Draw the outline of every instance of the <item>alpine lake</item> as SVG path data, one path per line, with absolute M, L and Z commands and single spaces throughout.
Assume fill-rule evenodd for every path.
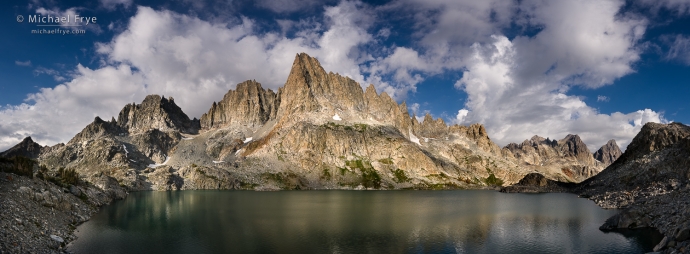
M 367 191 L 314 190 L 265 192 L 251 191 L 200 191 L 136 192 L 103 208 L 88 221 L 76 227 L 78 239 L 68 245 L 68 251 L 75 253 L 644 253 L 650 251 L 662 238 L 654 229 L 604 233 L 597 228 L 618 211 L 602 209 L 591 201 L 571 194 L 558 193 L 538 194 L 509 194 L 488 190 L 414 191 Z

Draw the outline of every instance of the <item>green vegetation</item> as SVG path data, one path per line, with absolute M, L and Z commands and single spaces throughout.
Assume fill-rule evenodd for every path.
M 26 176 L 33 179 L 33 169 L 37 162 L 27 157 L 20 156 L 16 156 L 11 158 L 1 158 L 0 163 L 9 164 L 4 166 L 0 164 L 0 168 L 5 172 L 12 173 L 19 175 Z
M 331 174 L 329 169 L 328 168 L 324 168 L 323 171 L 322 175 L 322 179 L 329 180 L 331 179 Z
M 346 161 L 346 165 L 351 169 L 357 171 L 358 169 L 361 173 L 362 181 L 362 185 L 367 188 L 381 188 L 381 177 L 376 171 L 368 160 L 357 159 L 357 160 Z
M 362 183 L 364 187 L 369 188 L 374 187 L 372 188 L 377 188 L 377 189 L 381 187 L 381 178 L 377 172 L 372 168 L 364 168 L 366 169 L 362 169 Z
M 502 186 L 503 184 L 503 180 L 499 178 L 498 178 L 492 173 L 491 173 L 488 178 L 487 177 L 484 181 L 487 185 L 492 186 Z
M 392 171 L 394 175 L 394 181 L 397 183 L 409 182 L 410 180 L 410 179 L 403 170 L 399 169 L 395 169 L 397 170 Z
M 393 164 L 393 162 L 391 158 L 386 158 L 378 160 L 380 163 L 384 164 L 389 165 Z
M 354 128 L 359 132 L 363 132 L 366 131 L 369 126 L 367 124 L 357 123 L 358 124 L 354 124 Z
M 213 179 L 217 181 L 219 181 L 219 180 L 216 176 L 207 174 L 206 172 L 198 168 L 196 168 L 196 172 L 202 175 L 207 178 Z
M 77 185 L 79 182 L 79 175 L 75 169 L 65 169 L 64 167 L 60 167 L 56 173 L 54 177 L 49 174 L 48 169 L 45 165 L 41 165 L 36 175 L 38 178 L 49 181 L 59 186 L 64 187 L 68 187 L 72 185 Z M 79 198 L 87 198 L 85 196 Z

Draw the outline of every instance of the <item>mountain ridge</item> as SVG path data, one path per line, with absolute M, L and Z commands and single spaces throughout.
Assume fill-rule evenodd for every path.
M 125 105 L 116 119 L 105 121 L 97 117 L 69 142 L 46 149 L 36 158 L 51 168 L 65 167 L 74 168 L 88 179 L 92 175 L 106 173 L 131 190 L 164 188 L 206 188 L 215 185 L 231 188 L 278 189 L 299 187 L 308 189 L 337 188 L 484 188 L 517 182 L 526 174 L 539 172 L 554 180 L 578 182 L 601 171 L 606 164 L 596 161 L 578 135 L 568 135 L 564 139 L 551 141 L 537 136 L 520 144 L 510 144 L 502 148 L 492 141 L 483 125 L 449 125 L 427 113 L 421 122 L 409 112 L 405 102 L 398 104 L 386 92 L 378 93 L 372 84 L 364 88 L 352 79 L 324 70 L 317 59 L 302 53 L 297 54 L 286 83 L 277 92 L 263 88 L 259 82 L 249 80 L 238 84 L 234 90 L 229 90 L 220 101 L 211 103 L 210 109 L 199 120 L 191 119 L 175 104 L 174 99 L 150 94 L 139 104 L 134 103 Z

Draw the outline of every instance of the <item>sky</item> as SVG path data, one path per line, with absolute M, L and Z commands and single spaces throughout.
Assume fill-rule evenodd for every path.
M 386 92 L 399 102 L 406 101 L 410 112 L 421 118 L 428 113 L 451 124 L 483 124 L 492 140 L 502 147 L 512 142 L 518 143 L 535 135 L 557 139 L 577 133 L 593 152 L 613 138 L 623 150 L 646 122 L 690 122 L 690 0 L 641 0 L 637 1 L 605 0 L 554 1 L 550 0 L 409 0 L 375 1 L 260 0 L 252 1 L 220 0 L 185 0 L 167 1 L 111 0 L 81 1 L 31 0 L 27 1 L 1 1 L 0 15 L 6 23 L 0 45 L 0 150 L 6 150 L 29 135 L 42 146 L 68 141 L 98 116 L 106 120 L 115 117 L 126 103 L 141 102 L 148 93 L 171 97 L 191 117 L 199 117 L 238 83 L 252 78 L 273 91 L 283 86 L 295 55 L 303 51 L 318 59 L 326 70 L 350 77 L 365 87 L 373 83 L 378 92 Z M 56 17 L 67 17 L 69 22 L 54 21 Z

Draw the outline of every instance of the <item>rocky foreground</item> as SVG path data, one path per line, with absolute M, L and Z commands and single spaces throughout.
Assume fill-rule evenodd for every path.
M 651 227 L 658 229 L 665 237 L 653 250 L 665 253 L 690 253 L 690 127 L 679 123 L 663 124 L 647 123 L 633 140 L 625 152 L 612 164 L 599 174 L 578 184 L 563 183 L 547 179 L 537 174 L 530 174 L 515 185 L 502 188 L 502 192 L 571 192 L 592 200 L 601 207 L 623 209 L 619 214 L 607 220 L 599 229 L 606 231 Z
M 108 204 L 114 199 L 123 199 L 127 193 L 112 178 L 104 177 L 97 181 L 98 186 L 77 181 L 73 184 L 64 184 L 65 177 L 42 175 L 39 169 L 37 176 L 33 174 L 24 174 L 22 167 L 32 167 L 31 162 L 26 160 L 8 159 L 0 158 L 0 169 L 13 173 L 0 172 L 0 253 L 60 253 L 65 252 L 65 247 L 67 243 L 75 239 L 74 231 L 76 226 L 87 220 L 103 205 Z

